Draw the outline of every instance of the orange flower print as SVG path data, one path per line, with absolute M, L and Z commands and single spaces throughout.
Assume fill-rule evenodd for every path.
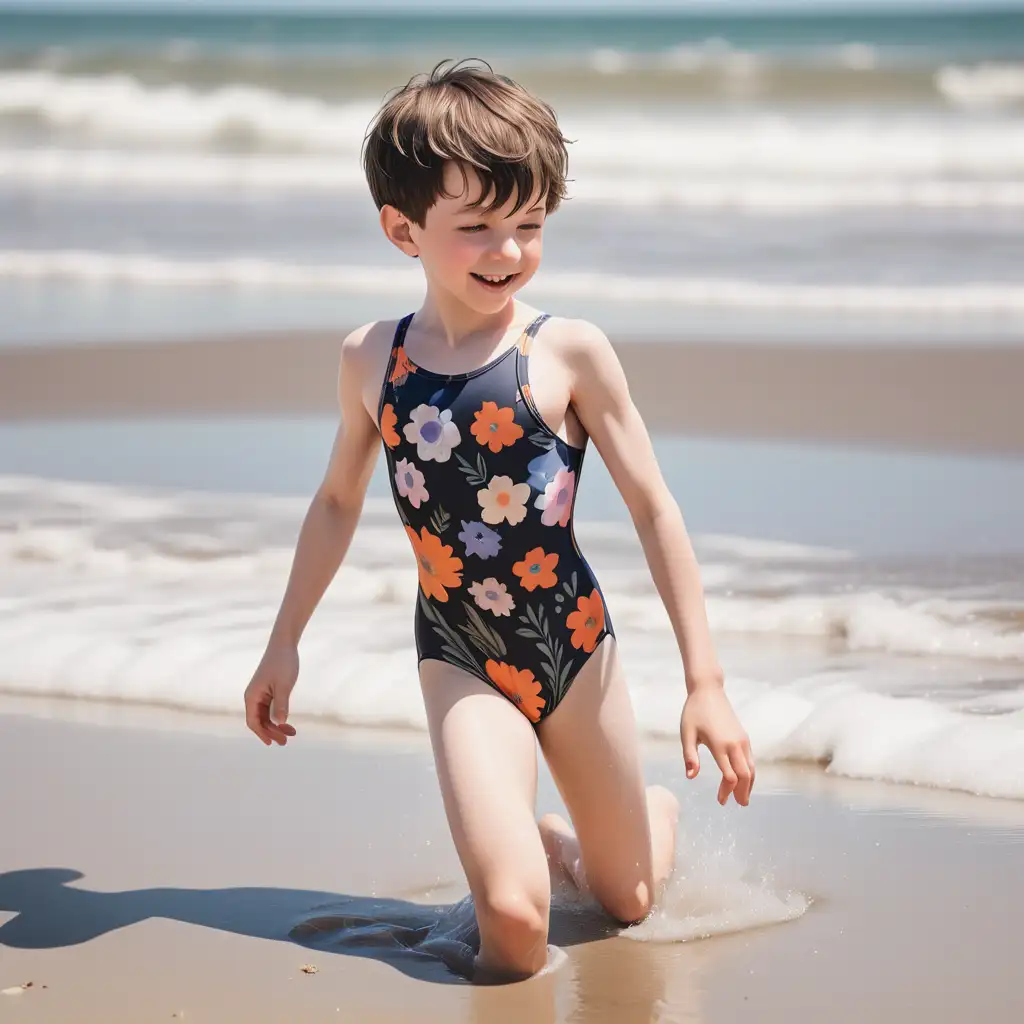
M 545 705 L 546 701 L 540 697 L 541 685 L 534 677 L 531 671 L 527 669 L 520 670 L 508 664 L 488 659 L 485 664 L 488 676 L 495 684 L 519 709 L 532 723 L 538 722 L 541 716 L 541 710 Z
M 605 613 L 602 599 L 596 587 L 589 596 L 579 596 L 577 603 L 577 608 L 568 615 L 566 621 L 567 627 L 573 630 L 571 641 L 574 648 L 581 648 L 588 653 L 593 652 L 605 624 Z
M 526 553 L 523 560 L 513 564 L 513 573 L 520 577 L 521 584 L 527 591 L 533 591 L 536 587 L 549 588 L 556 586 L 557 582 L 557 576 L 554 570 L 558 560 L 558 553 L 546 554 L 541 547 L 537 547 Z
M 397 415 L 392 405 L 389 403 L 384 406 L 381 417 L 380 426 L 380 431 L 385 444 L 392 449 L 396 447 L 400 443 L 401 438 L 396 429 L 397 423 Z
M 404 346 L 400 346 L 396 351 L 394 365 L 388 381 L 398 386 L 403 384 L 409 373 L 415 373 L 415 367 L 405 353 Z
M 406 531 L 412 544 L 418 562 L 419 582 L 424 594 L 441 602 L 448 602 L 447 588 L 455 588 L 461 586 L 462 559 L 452 555 L 452 547 L 442 543 L 440 539 L 423 527 L 419 537 L 411 527 L 406 526 Z
M 524 435 L 523 428 L 514 422 L 514 409 L 510 407 L 500 408 L 492 401 L 484 401 L 481 408 L 474 415 L 475 420 L 470 430 L 481 445 L 488 446 L 492 453 L 498 453 L 503 447 L 511 445 Z

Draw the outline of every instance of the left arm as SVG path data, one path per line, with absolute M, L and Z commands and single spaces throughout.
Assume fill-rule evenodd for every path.
M 755 770 L 748 739 L 724 692 L 724 677 L 711 638 L 699 569 L 678 503 L 669 490 L 660 471 L 646 427 L 631 398 L 624 373 L 610 341 L 598 328 L 584 321 L 576 321 L 565 351 L 573 380 L 571 400 L 575 412 L 595 444 L 629 510 L 657 590 L 668 613 L 681 654 L 688 694 L 680 724 L 688 778 L 695 777 L 699 769 L 698 742 L 708 747 L 724 774 L 718 801 L 724 804 L 733 790 L 738 803 L 747 804 Z

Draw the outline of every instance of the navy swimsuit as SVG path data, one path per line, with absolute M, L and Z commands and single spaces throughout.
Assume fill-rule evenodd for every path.
M 543 422 L 531 398 L 527 374 L 529 350 L 546 314 L 531 322 L 514 346 L 474 372 L 443 375 L 413 364 L 403 348 L 412 313 L 397 326 L 378 407 L 378 419 L 395 502 L 417 558 L 419 581 L 415 626 L 418 661 L 436 659 L 469 672 L 502 692 L 534 724 L 554 710 L 604 635 L 614 633 L 598 582 L 577 545 L 573 529 L 574 496 L 585 451 L 562 440 Z

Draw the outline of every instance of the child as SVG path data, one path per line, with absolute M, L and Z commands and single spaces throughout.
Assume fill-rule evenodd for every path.
M 474 901 L 481 939 L 474 979 L 529 977 L 545 965 L 552 877 L 568 877 L 622 923 L 643 920 L 673 865 L 678 802 L 663 786 L 644 789 L 633 715 L 604 593 L 576 543 L 572 522 L 575 491 L 588 437 L 593 439 L 628 507 L 680 647 L 687 695 L 679 724 L 688 779 L 699 773 L 698 742 L 708 746 L 723 775 L 717 799 L 747 805 L 755 773 L 749 742 L 729 703 L 708 627 L 699 572 L 678 506 L 665 485 L 613 348 L 600 330 L 586 321 L 546 317 L 514 298 L 540 265 L 544 222 L 565 196 L 566 145 L 551 108 L 488 66 L 442 63 L 395 94 L 377 114 L 367 136 L 363 163 L 384 233 L 400 251 L 421 261 L 427 285 L 422 308 L 396 322 L 369 323 L 350 334 L 341 345 L 339 383 L 340 423 L 326 475 L 303 522 L 286 591 L 263 658 L 245 693 L 247 725 L 268 745 L 296 735 L 287 720 L 289 696 L 298 676 L 298 639 L 349 548 L 381 438 L 396 505 L 417 560 L 419 580 L 414 628 L 422 693 L 447 817 Z M 553 814 L 534 821 L 538 740 L 573 823 Z

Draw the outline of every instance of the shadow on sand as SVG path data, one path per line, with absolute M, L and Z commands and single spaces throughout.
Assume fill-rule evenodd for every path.
M 311 890 L 244 887 L 221 889 L 152 888 L 119 892 L 100 892 L 69 885 L 84 877 L 82 873 L 68 868 L 40 868 L 0 873 L 0 911 L 17 915 L 0 927 L 0 945 L 25 949 L 48 949 L 75 945 L 150 918 L 164 918 L 258 938 L 290 942 L 324 952 L 366 957 L 386 962 L 410 977 L 437 983 L 461 984 L 470 976 L 479 938 L 470 896 L 450 904 L 424 904 L 397 898 L 371 898 Z M 616 934 L 617 926 L 594 906 L 556 898 L 552 906 L 549 942 L 560 947 L 595 941 Z

